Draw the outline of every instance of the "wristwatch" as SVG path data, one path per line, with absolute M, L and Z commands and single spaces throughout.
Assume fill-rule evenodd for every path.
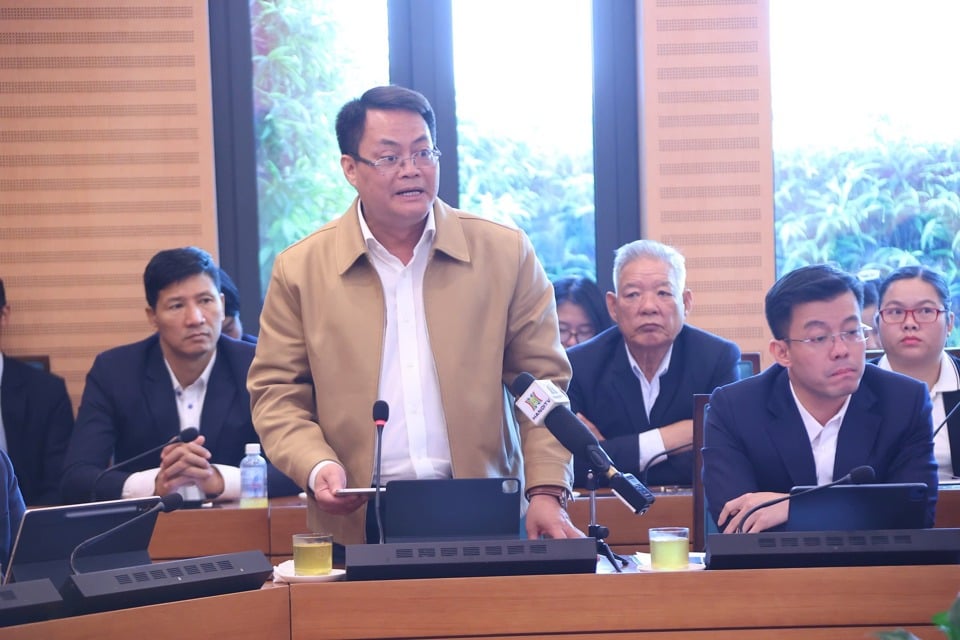
M 557 499 L 561 507 L 566 511 L 570 495 L 569 491 L 563 487 L 548 485 L 540 485 L 527 490 L 525 495 L 528 501 L 535 495 L 548 495 Z

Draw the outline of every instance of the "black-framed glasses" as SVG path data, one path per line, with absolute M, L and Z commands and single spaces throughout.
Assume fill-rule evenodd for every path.
M 901 324 L 905 322 L 908 315 L 912 315 L 918 324 L 928 324 L 936 322 L 941 314 L 947 312 L 947 309 L 943 309 L 930 306 L 926 306 L 910 309 L 892 307 L 879 310 L 878 313 L 882 320 L 889 324 Z
M 566 342 L 572 338 L 575 338 L 577 343 L 584 341 L 591 338 L 596 335 L 596 331 L 592 325 L 582 325 L 575 327 L 561 324 L 559 327 L 561 342 Z
M 428 167 L 436 166 L 442 154 L 438 149 L 433 148 L 431 149 L 424 149 L 404 158 L 393 155 L 384 156 L 375 161 L 372 161 L 355 154 L 351 154 L 355 159 L 374 168 L 382 175 L 388 175 L 397 171 L 405 161 L 409 161 L 413 166 Z
M 823 348 L 832 347 L 839 340 L 844 343 L 853 344 L 860 344 L 866 341 L 867 333 L 873 329 L 866 325 L 862 324 L 855 329 L 844 331 L 838 333 L 821 335 L 801 339 L 783 338 L 784 341 L 790 343 L 800 343 L 809 345 L 815 348 Z

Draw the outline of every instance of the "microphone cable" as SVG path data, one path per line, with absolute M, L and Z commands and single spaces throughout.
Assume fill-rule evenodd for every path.
M 641 482 L 646 485 L 648 482 L 648 474 L 650 469 L 655 461 L 672 454 L 693 447 L 693 443 L 692 442 L 661 451 L 649 459 L 641 470 Z

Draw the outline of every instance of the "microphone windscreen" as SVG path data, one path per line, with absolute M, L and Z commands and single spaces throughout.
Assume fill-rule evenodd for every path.
M 865 465 L 854 468 L 849 474 L 851 484 L 868 484 L 874 482 L 876 477 L 875 470 L 870 466 Z
M 372 413 L 374 422 L 386 422 L 389 417 L 389 406 L 387 402 L 382 400 L 374 401 Z
M 199 433 L 198 429 L 194 427 L 190 427 L 185 429 L 180 432 L 179 439 L 180 441 L 185 443 L 190 442 L 194 440 L 198 437 Z
M 516 377 L 510 386 L 510 391 L 513 396 L 518 398 L 535 382 L 535 378 L 528 372 L 523 372 Z
M 171 512 L 181 507 L 183 503 L 183 496 L 178 493 L 172 493 L 161 497 L 160 502 L 163 507 L 162 512 Z
M 579 455 L 590 447 L 599 447 L 598 440 L 579 418 L 564 406 L 559 405 L 545 417 L 545 424 L 552 435 L 568 450 Z

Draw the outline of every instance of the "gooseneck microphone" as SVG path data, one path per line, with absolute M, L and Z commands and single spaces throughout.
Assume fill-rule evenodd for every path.
M 936 436 L 942 428 L 946 425 L 948 421 L 957 410 L 960 406 L 960 402 L 959 402 L 948 412 L 943 420 L 932 433 L 932 438 Z
M 178 493 L 171 493 L 160 498 L 157 504 L 148 510 L 141 513 L 128 520 L 101 533 L 86 539 L 79 543 L 72 551 L 69 558 L 69 563 L 72 574 L 79 574 L 75 564 L 77 554 L 83 549 L 146 517 L 159 512 L 170 512 L 179 508 L 183 502 L 183 497 Z
M 150 455 L 159 452 L 167 446 L 180 442 L 185 443 L 193 441 L 198 437 L 199 433 L 198 428 L 190 427 L 181 431 L 169 440 L 158 446 L 147 450 L 130 458 L 110 466 L 101 471 L 95 479 L 91 489 L 91 501 L 98 501 L 97 488 L 99 483 L 106 474 L 112 471 Z
M 545 425 L 552 435 L 569 451 L 575 455 L 585 455 L 595 473 L 605 475 L 612 490 L 635 514 L 644 514 L 655 501 L 655 496 L 631 474 L 619 472 L 593 434 L 568 407 L 569 402 L 565 394 L 549 380 L 536 380 L 529 372 L 519 374 L 510 386 L 510 391 L 516 398 L 515 405 L 536 425 Z
M 382 441 L 382 437 L 383 429 L 389 417 L 389 406 L 387 402 L 382 400 L 377 400 L 373 405 L 372 413 L 377 432 L 376 443 L 374 481 L 375 492 L 374 501 L 375 513 L 378 530 L 380 544 L 384 544 L 384 531 L 380 507 L 381 483 Z
M 743 524 L 753 513 L 759 510 L 791 499 L 795 497 L 826 489 L 833 486 L 843 484 L 868 484 L 874 482 L 876 476 L 873 467 L 866 465 L 862 465 L 854 468 L 847 474 L 839 479 L 829 483 L 809 488 L 794 494 L 789 494 L 772 499 L 759 504 L 749 509 L 741 519 L 736 529 L 736 533 L 742 533 Z
M 660 451 L 649 459 L 641 470 L 640 474 L 642 483 L 647 485 L 648 474 L 650 469 L 653 465 L 653 463 L 661 458 L 666 457 L 674 453 L 679 452 L 692 447 L 693 446 L 692 442 Z

